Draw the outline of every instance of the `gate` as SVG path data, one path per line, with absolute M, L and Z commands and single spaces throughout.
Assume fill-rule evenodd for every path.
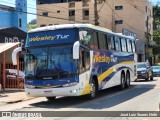
M 11 63 L 6 63 L 5 65 L 5 69 L 3 69 L 4 65 L 2 64 L 0 64 L 0 69 L 1 67 L 0 72 L 0 79 L 2 86 L 3 90 L 5 90 L 5 88 L 14 88 L 23 89 L 24 87 L 24 81 L 25 77 L 24 70 L 24 62 L 19 62 L 19 67 L 15 66 Z M 17 69 L 18 68 L 20 69 Z

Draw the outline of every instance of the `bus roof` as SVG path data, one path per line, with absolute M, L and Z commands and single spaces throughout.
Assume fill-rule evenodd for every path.
M 122 35 L 121 35 L 117 33 L 113 32 L 110 30 L 109 29 L 98 26 L 97 26 L 90 24 L 61 24 L 59 25 L 55 25 L 42 27 L 36 28 L 29 31 L 28 33 L 40 32 L 44 31 L 55 30 L 62 29 L 77 28 L 88 28 L 100 31 L 105 32 L 116 35 L 123 37 L 124 37 L 128 38 L 133 39 L 133 37 Z

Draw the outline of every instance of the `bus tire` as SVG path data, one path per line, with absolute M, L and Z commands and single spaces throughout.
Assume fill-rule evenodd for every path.
M 126 79 L 125 86 L 127 89 L 130 85 L 130 73 L 128 71 L 126 74 Z
M 47 101 L 53 101 L 57 98 L 55 97 L 45 97 L 49 100 Z
M 125 75 L 123 71 L 121 74 L 121 83 L 120 88 L 121 90 L 125 89 L 125 82 L 126 84 L 125 79 Z
M 88 94 L 88 98 L 90 99 L 94 99 L 96 97 L 97 93 L 97 89 L 96 80 L 93 79 L 90 83 L 90 94 Z

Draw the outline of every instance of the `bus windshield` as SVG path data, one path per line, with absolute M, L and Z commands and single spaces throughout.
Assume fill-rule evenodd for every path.
M 32 48 L 28 48 L 26 56 L 26 77 L 41 76 L 51 76 L 55 78 L 69 77 L 76 74 L 76 60 L 73 59 L 72 50 L 72 46 L 59 46 L 57 47 L 46 47 Z

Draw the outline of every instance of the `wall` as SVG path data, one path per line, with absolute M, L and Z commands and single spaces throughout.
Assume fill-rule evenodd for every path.
M 6 27 L 10 27 L 11 25 L 11 13 L 9 11 L 5 11 L 0 9 L 1 22 L 0 23 L 0 28 Z M 2 21 L 3 21 L 3 22 L 2 23 Z

